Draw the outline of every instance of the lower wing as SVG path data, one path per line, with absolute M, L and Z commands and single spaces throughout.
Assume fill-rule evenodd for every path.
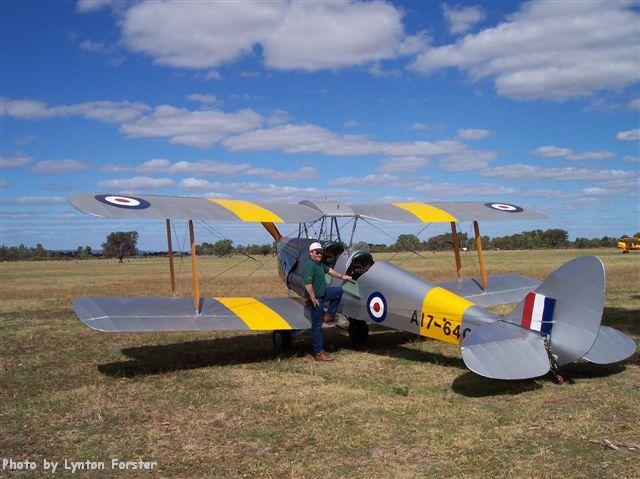
M 302 300 L 298 298 L 255 298 L 247 297 L 225 298 L 202 298 L 200 306 L 200 314 L 195 312 L 193 298 L 187 297 L 83 297 L 74 302 L 73 307 L 75 313 L 84 324 L 94 329 L 105 332 L 199 331 L 214 330 L 265 330 L 310 329 L 310 321 L 305 315 L 305 309 Z
M 540 281 L 524 276 L 516 274 L 504 274 L 489 277 L 486 290 L 483 290 L 479 279 L 456 280 L 438 284 L 442 287 L 457 295 L 467 299 L 477 305 L 484 308 L 506 304 L 519 302 L 531 291 L 535 289 L 540 283 Z

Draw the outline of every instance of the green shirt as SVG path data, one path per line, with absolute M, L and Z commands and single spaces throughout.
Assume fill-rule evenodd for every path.
M 311 258 L 308 258 L 303 269 L 303 281 L 305 285 L 312 284 L 314 293 L 317 298 L 324 296 L 326 291 L 326 283 L 325 274 L 329 272 L 329 267 L 323 263 L 319 263 Z

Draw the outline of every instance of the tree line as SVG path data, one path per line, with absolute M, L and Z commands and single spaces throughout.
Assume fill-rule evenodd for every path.
M 22 244 L 18 246 L 0 246 L 0 261 L 71 259 L 86 259 L 94 257 L 118 258 L 121 263 L 125 257 L 140 255 L 137 247 L 138 233 L 134 231 L 109 233 L 100 251 L 95 251 L 89 246 L 78 246 L 76 250 L 62 251 L 48 251 L 40 243 L 33 247 L 27 247 Z M 607 248 L 616 247 L 618 238 L 605 236 L 591 239 L 579 237 L 570 242 L 568 231 L 561 229 L 527 231 L 512 235 L 497 237 L 482 236 L 483 249 L 508 250 L 575 248 L 579 249 L 592 248 Z M 392 245 L 361 242 L 356 244 L 355 248 L 367 250 L 373 253 L 405 251 L 442 251 L 451 249 L 453 242 L 452 233 L 445 233 L 421 241 L 415 234 L 401 234 Z M 267 244 L 234 245 L 231 239 L 222 239 L 214 243 L 204 242 L 196 246 L 196 255 L 212 255 L 221 257 L 242 254 L 254 256 L 263 255 L 272 255 L 276 253 L 275 243 Z M 461 248 L 475 249 L 475 239 L 466 233 L 458 233 L 458 240 Z M 166 255 L 166 251 L 145 252 L 143 256 Z M 633 236 L 640 237 L 640 231 Z M 630 236 L 624 235 L 620 238 L 625 238 Z

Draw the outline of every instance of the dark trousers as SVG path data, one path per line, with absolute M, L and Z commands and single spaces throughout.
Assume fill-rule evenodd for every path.
M 322 328 L 325 314 L 324 307 L 327 306 L 326 314 L 330 316 L 334 316 L 341 301 L 343 290 L 339 287 L 326 287 L 325 296 L 317 298 L 319 303 L 317 307 L 313 307 L 312 303 L 308 300 L 307 305 L 311 312 L 312 332 L 312 346 L 313 354 L 317 354 L 323 350 L 323 335 Z

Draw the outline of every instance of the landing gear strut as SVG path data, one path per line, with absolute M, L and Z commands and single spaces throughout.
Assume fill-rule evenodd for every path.
M 560 385 L 564 384 L 564 380 L 563 376 L 559 372 L 559 366 L 557 362 L 557 357 L 551 351 L 550 337 L 545 338 L 545 348 L 547 352 L 550 364 L 550 372 L 552 379 L 556 384 Z

